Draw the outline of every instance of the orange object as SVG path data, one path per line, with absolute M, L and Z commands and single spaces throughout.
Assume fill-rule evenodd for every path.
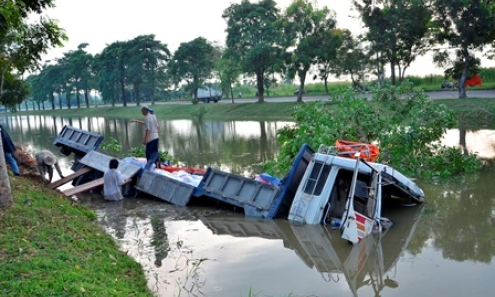
M 371 144 L 362 143 L 343 140 L 336 140 L 336 144 L 338 153 L 346 157 L 352 158 L 356 158 L 353 152 L 360 152 L 360 158 L 367 161 L 374 162 L 376 161 L 379 155 L 379 150 L 378 146 Z
M 466 86 L 470 86 L 470 87 L 478 85 L 480 86 L 482 85 L 482 81 L 480 77 L 476 74 L 474 74 L 472 78 L 468 79 L 466 79 L 465 84 Z
M 204 175 L 206 173 L 206 169 L 187 167 L 169 166 L 168 166 L 161 164 L 160 169 L 170 172 L 170 173 L 182 170 L 190 174 L 200 175 Z

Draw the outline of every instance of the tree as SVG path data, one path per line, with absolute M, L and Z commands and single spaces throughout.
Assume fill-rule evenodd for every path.
M 451 71 L 455 76 L 453 78 L 459 81 L 459 98 L 466 98 L 465 82 L 470 72 L 474 72 L 472 67 L 475 66 L 476 59 L 474 52 L 483 50 L 484 47 L 495 41 L 495 0 L 434 0 L 432 5 L 434 16 L 434 24 L 437 29 L 435 32 L 435 41 L 441 44 L 448 44 L 454 51 L 455 58 L 451 59 L 453 62 L 449 62 L 450 52 L 447 50 L 437 50 L 434 60 L 439 66 L 448 66 L 450 63 L 451 69 L 459 69 L 459 65 L 463 65 L 461 72 Z
M 164 81 L 163 79 L 166 71 L 167 65 L 171 58 L 171 54 L 166 44 L 164 44 L 156 40 L 154 35 L 143 35 L 135 38 L 129 42 L 130 57 L 128 74 L 129 76 L 129 80 L 134 84 L 134 93 L 136 97 L 136 102 L 138 106 L 140 103 L 140 85 L 144 84 L 152 104 L 154 104 L 154 94 L 160 80 Z
M 323 40 L 328 37 L 336 25 L 336 16 L 326 6 L 322 9 L 315 9 L 310 2 L 302 0 L 295 0 L 286 10 L 281 20 L 281 25 L 283 29 L 284 49 L 289 52 L 287 62 L 289 66 L 294 69 L 298 76 L 300 82 L 299 91 L 297 95 L 297 101 L 301 103 L 307 73 L 312 65 L 316 64 L 320 55 L 324 55 L 325 51 L 331 50 L 331 48 L 325 48 L 323 44 Z
M 319 48 L 319 52 L 317 55 L 317 59 L 318 73 L 320 77 L 324 82 L 325 90 L 327 94 L 329 93 L 328 86 L 328 79 L 331 73 L 335 73 L 338 69 L 339 64 L 338 61 L 338 51 L 341 47 L 344 41 L 348 38 L 352 38 L 350 31 L 346 29 L 343 30 L 335 28 L 337 29 L 330 30 L 324 33 L 324 36 L 321 41 Z M 360 62 L 354 60 L 352 62 Z M 341 66 L 346 66 L 346 64 Z
M 218 75 L 220 79 L 223 92 L 223 94 L 230 94 L 231 96 L 232 103 L 234 103 L 233 85 L 237 82 L 240 75 L 241 71 L 238 61 L 234 57 L 229 49 L 223 49 L 221 57 L 217 62 L 214 69 L 217 69 Z
M 82 90 L 84 94 L 85 103 L 87 108 L 89 108 L 89 92 L 93 83 L 94 79 L 94 75 L 92 69 L 93 60 L 93 56 L 84 50 L 88 46 L 87 42 L 79 45 L 76 51 L 70 51 L 64 54 L 65 59 L 64 68 L 64 73 L 67 80 L 72 82 L 72 86 L 73 85 L 76 92 L 76 97 L 77 107 L 80 108 L 80 91 Z
M 351 32 L 348 30 L 343 30 L 341 33 L 340 40 L 341 44 L 336 51 L 336 57 L 334 60 L 330 60 L 327 67 L 329 72 L 333 73 L 336 77 L 340 77 L 343 75 L 350 76 L 354 89 L 363 90 L 365 86 L 361 85 L 365 78 L 365 73 L 368 73 L 371 68 L 371 64 L 369 53 L 366 48 L 364 48 L 360 40 L 352 36 Z
M 101 54 L 97 55 L 95 63 L 95 68 L 97 72 L 97 78 L 105 101 L 111 96 L 112 107 L 115 105 L 117 95 L 119 92 L 123 102 L 123 107 L 127 106 L 126 93 L 125 91 L 126 87 L 126 83 L 128 79 L 127 74 L 130 53 L 129 48 L 126 42 L 116 41 L 104 48 Z
M 247 0 L 243 0 L 240 4 L 231 4 L 224 12 L 222 16 L 227 22 L 227 37 L 226 44 L 228 48 L 239 62 L 243 72 L 255 75 L 256 79 L 258 98 L 258 102 L 264 102 L 264 84 L 267 74 L 272 70 L 274 65 L 282 60 L 282 50 L 279 43 L 281 36 L 281 28 L 275 24 L 279 19 L 279 11 L 274 0 L 262 0 L 257 3 L 252 3 Z
M 187 88 L 192 92 L 195 100 L 197 100 L 197 90 L 204 84 L 206 80 L 210 78 L 215 64 L 215 57 L 219 56 L 215 53 L 215 49 L 204 37 L 199 37 L 189 42 L 181 43 L 179 47 L 174 54 L 170 68 L 171 75 L 175 77 L 176 84 L 184 80 L 187 84 Z
M 44 17 L 40 18 L 39 22 L 27 22 L 27 15 L 32 12 L 40 13 L 42 9 L 54 6 L 51 0 L 39 1 L 26 1 L 25 3 L 20 1 L 6 1 L 0 5 L 0 17 L 2 21 L 2 26 L 0 26 L 0 101 L 3 90 L 6 75 L 14 71 L 21 74 L 28 70 L 35 70 L 39 67 L 39 63 L 42 54 L 46 53 L 48 49 L 62 45 L 62 41 L 67 39 L 62 29 L 57 26 L 55 22 L 48 18 Z
M 428 43 L 431 24 L 432 13 L 428 5 L 426 5 L 424 0 L 353 0 L 354 5 L 360 14 L 361 18 L 368 30 L 365 34 L 367 40 L 370 44 L 371 52 L 379 54 L 388 63 L 390 63 L 391 77 L 391 83 L 395 86 L 397 75 L 400 83 L 404 79 L 406 70 L 417 57 L 425 53 L 429 45 Z M 398 75 L 396 73 L 398 69 Z
M 39 22 L 28 22 L 28 14 L 40 14 L 43 9 L 54 6 L 52 0 L 28 0 L 24 1 L 3 1 L 0 5 L 0 102 L 4 97 L 5 77 L 15 77 L 14 72 L 18 74 L 23 74 L 25 70 L 37 68 L 41 55 L 50 48 L 61 45 L 62 41 L 66 39 L 64 32 L 49 18 L 40 18 Z M 3 148 L 0 140 L 0 208 L 11 206 L 13 201 L 9 178 L 5 163 Z
M 8 77 L 5 81 L 4 90 L 2 96 L 2 101 L 5 106 L 10 108 L 11 112 L 16 111 L 16 105 L 21 103 L 29 94 L 29 87 L 28 83 L 23 80 L 20 77 L 16 76 L 14 77 Z

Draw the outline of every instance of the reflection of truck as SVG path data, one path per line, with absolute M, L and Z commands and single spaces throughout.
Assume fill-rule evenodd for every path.
M 198 88 L 197 93 L 197 98 L 199 102 L 210 103 L 208 102 L 212 101 L 216 103 L 221 100 L 222 94 L 221 90 L 216 90 L 209 87 L 204 87 L 202 88 Z

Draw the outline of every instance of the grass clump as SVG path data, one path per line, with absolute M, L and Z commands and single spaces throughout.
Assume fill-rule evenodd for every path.
M 139 264 L 119 250 L 112 237 L 104 232 L 96 223 L 96 215 L 86 207 L 71 201 L 57 192 L 48 189 L 42 184 L 27 177 L 12 177 L 11 184 L 15 203 L 13 207 L 0 210 L 0 290 L 0 296 L 153 296 L 147 287 L 145 276 Z

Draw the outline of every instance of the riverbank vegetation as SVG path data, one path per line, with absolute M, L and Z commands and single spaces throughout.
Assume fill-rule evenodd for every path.
M 364 99 L 352 91 L 337 93 L 328 101 L 313 102 L 297 107 L 294 113 L 295 126 L 286 126 L 278 131 L 278 139 L 281 149 L 275 160 L 268 162 L 267 167 L 272 174 L 283 176 L 287 173 L 300 147 L 305 143 L 316 149 L 321 144 L 332 144 L 340 139 L 366 143 L 376 143 L 380 148 L 379 162 L 390 165 L 407 175 L 418 177 L 446 177 L 461 173 L 473 173 L 482 166 L 474 153 L 464 153 L 458 148 L 441 145 L 441 139 L 447 130 L 457 127 L 458 123 L 455 112 L 442 104 L 436 104 L 426 96 L 425 92 L 414 92 L 410 85 L 403 84 L 399 87 L 392 87 L 372 91 L 370 98 Z
M 0 210 L 0 286 L 0 296 L 148 296 L 153 296 L 147 287 L 145 276 L 141 266 L 132 258 L 119 250 L 113 238 L 97 225 L 95 213 L 84 206 L 74 202 L 57 192 L 48 189 L 37 177 L 22 176 L 10 178 L 15 203 L 13 207 Z

